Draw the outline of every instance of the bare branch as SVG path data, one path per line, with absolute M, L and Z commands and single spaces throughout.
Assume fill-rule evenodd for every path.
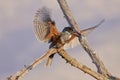
M 92 70 L 86 66 L 79 62 L 77 62 L 77 60 L 73 58 L 69 55 L 68 54 L 65 50 L 61 49 L 58 49 L 58 52 L 61 57 L 62 55 L 62 59 L 63 58 L 69 63 L 73 66 L 81 70 L 86 73 L 87 73 L 92 76 L 98 80 L 108 80 L 108 78 Z
M 98 64 L 98 65 L 96 65 L 98 69 L 98 71 L 99 73 L 105 73 L 106 74 L 106 72 L 102 72 L 102 71 L 108 71 L 104 68 L 104 65 L 102 65 L 103 67 L 98 67 L 101 66 L 101 63 L 100 63 L 101 61 L 99 60 L 99 58 L 97 58 L 94 56 L 96 53 L 93 53 L 96 52 L 91 47 L 88 47 L 89 46 L 86 40 L 85 40 L 85 37 L 84 40 L 82 39 L 84 37 L 80 38 L 80 42 L 81 42 L 81 44 L 85 50 L 88 53 L 92 60 L 93 60 L 94 63 Z M 76 25 L 76 23 L 73 17 L 71 17 L 72 14 L 71 13 L 68 6 L 66 0 L 58 0 L 59 3 L 62 10 L 64 14 L 67 17 L 67 20 L 69 23 L 72 24 L 73 27 L 76 28 L 75 24 Z M 77 28 L 79 28 L 79 26 L 77 25 Z M 101 69 L 104 68 L 105 70 Z M 97 61 L 98 59 L 99 61 Z M 93 54 L 95 54 L 93 55 Z M 96 58 L 94 59 L 94 58 Z M 79 32 L 80 32 L 80 31 Z M 87 46 L 86 46 L 87 45 Z M 99 66 L 98 65 L 99 65 Z
M 50 56 L 51 55 L 56 53 L 57 52 L 56 49 L 52 48 L 48 50 L 46 54 L 42 56 L 37 59 L 27 67 L 25 67 L 21 70 L 17 72 L 8 78 L 8 80 L 19 80 L 21 78 L 31 70 L 34 68 L 44 60 Z
M 71 27 L 73 27 L 76 31 L 80 33 L 80 42 L 85 51 L 86 51 L 92 60 L 94 64 L 95 64 L 97 68 L 99 73 L 100 73 L 106 77 L 113 78 L 110 76 L 112 76 L 107 70 L 103 63 L 100 59 L 96 52 L 92 49 L 85 38 L 86 37 L 82 35 L 81 32 L 79 25 L 78 25 L 74 19 L 74 17 L 73 17 L 69 8 L 67 4 L 66 0 L 57 0 L 63 12 L 63 13 L 65 16 L 67 20 Z M 114 80 L 115 80 L 115 78 L 118 79 L 120 79 L 115 77 L 114 78 Z
M 62 10 L 64 15 L 66 16 L 64 17 L 68 20 L 67 21 L 71 27 L 75 28 L 75 30 L 79 32 L 80 31 L 80 27 L 79 26 L 76 22 L 73 16 L 72 15 L 70 10 L 67 4 L 66 0 L 57 0 Z
M 99 57 L 95 51 L 96 50 L 94 50 L 89 46 L 85 36 L 81 36 L 83 37 L 80 39 L 81 44 L 84 49 L 88 54 L 92 60 L 93 62 L 96 66 L 98 70 L 96 71 L 103 75 L 107 77 L 109 75 L 111 75 L 107 70 L 104 65 L 102 61 L 101 61 Z

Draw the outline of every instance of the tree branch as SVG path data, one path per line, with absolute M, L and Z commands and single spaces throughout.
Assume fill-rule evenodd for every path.
M 63 14 L 64 14 L 67 21 L 71 27 L 75 28 L 75 30 L 79 32 L 80 31 L 80 27 L 79 26 L 76 22 L 73 16 L 72 15 L 70 10 L 67 4 L 66 0 L 57 0 L 59 4 L 61 9 L 62 9 Z
M 51 55 L 56 53 L 58 51 L 54 48 L 52 48 L 48 50 L 45 55 L 42 56 L 37 59 L 27 67 L 25 67 L 21 70 L 12 75 L 13 76 L 8 77 L 8 80 L 17 80 L 21 78 L 31 70 L 34 68 L 44 60 L 50 56 Z
M 103 63 L 99 58 L 97 54 L 90 46 L 85 38 L 85 36 L 82 36 L 81 33 L 80 29 L 77 23 L 75 22 L 74 17 L 73 17 L 69 8 L 66 1 L 64 0 L 58 0 L 58 2 L 67 20 L 71 27 L 73 27 L 76 31 L 80 33 L 80 42 L 85 51 L 88 53 L 91 58 L 93 62 L 96 66 L 98 70 L 99 73 L 96 72 L 92 70 L 86 66 L 81 63 L 78 62 L 69 55 L 67 53 L 65 50 L 61 49 L 52 48 L 48 50 L 46 54 L 41 57 L 40 57 L 37 59 L 27 67 L 25 67 L 21 70 L 16 73 L 8 78 L 8 80 L 17 80 L 24 76 L 27 73 L 34 68 L 44 60 L 49 57 L 49 56 L 54 54 L 58 52 L 60 56 L 61 56 L 68 62 L 73 66 L 81 70 L 86 73 L 87 73 L 95 78 L 99 80 L 120 80 L 120 79 L 113 76 L 108 72 Z
M 108 80 L 108 78 L 92 70 L 86 66 L 79 62 L 77 62 L 77 60 L 73 58 L 69 55 L 68 54 L 65 50 L 61 49 L 58 49 L 58 53 L 61 57 L 62 55 L 62 59 L 63 58 L 69 63 L 73 66 L 81 70 L 86 73 L 87 73 L 92 76 L 98 80 Z
M 103 63 L 100 59 L 96 52 L 94 52 L 96 51 L 92 49 L 85 38 L 85 36 L 82 36 L 81 31 L 79 26 L 76 22 L 73 16 L 72 15 L 72 14 L 67 4 L 66 0 L 57 0 L 63 12 L 63 13 L 65 16 L 67 20 L 71 27 L 73 27 L 76 31 L 80 33 L 80 42 L 83 48 L 88 54 L 92 60 L 93 62 L 96 66 L 98 70 L 98 74 L 99 73 L 105 76 L 106 77 L 113 78 L 110 76 L 112 76 L 107 70 Z M 119 78 L 114 77 L 114 78 L 119 79 Z
M 103 63 L 100 59 L 96 52 L 95 53 L 95 49 L 94 51 L 90 46 L 89 44 L 88 46 L 88 43 L 86 39 L 86 37 L 82 36 L 82 38 L 80 40 L 81 44 L 84 49 L 88 54 L 92 60 L 94 64 L 95 64 L 97 68 L 97 72 L 98 72 L 103 75 L 106 76 L 110 75 L 110 76 L 112 75 L 108 72 Z

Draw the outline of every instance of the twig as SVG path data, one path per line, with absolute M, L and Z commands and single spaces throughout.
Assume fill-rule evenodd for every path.
M 8 80 L 19 80 L 21 78 L 31 70 L 34 68 L 44 60 L 50 56 L 51 55 L 56 53 L 57 52 L 55 48 L 52 48 L 48 50 L 46 54 L 42 56 L 37 59 L 27 67 L 25 67 L 21 70 L 9 77 L 8 76 Z

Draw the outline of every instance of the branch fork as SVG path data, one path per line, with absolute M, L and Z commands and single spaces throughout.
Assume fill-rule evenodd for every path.
M 73 16 L 72 15 L 70 10 L 67 4 L 66 0 L 57 0 L 63 12 L 63 13 L 65 16 L 70 26 L 74 28 L 76 31 L 77 32 L 81 35 L 80 36 L 79 40 L 83 48 L 88 54 L 92 61 L 94 63 L 98 70 L 96 71 L 98 72 L 94 71 L 85 65 L 84 65 L 76 60 L 77 59 L 72 58 L 64 49 L 60 48 L 51 48 L 45 53 L 47 54 L 45 54 L 34 61 L 27 67 L 25 67 L 21 70 L 17 72 L 8 78 L 8 80 L 19 80 L 21 78 L 27 73 L 34 68 L 43 61 L 48 58 L 49 59 L 51 55 L 53 55 L 57 53 L 69 63 L 73 66 L 92 76 L 93 77 L 98 80 L 120 80 L 120 78 L 115 77 L 110 74 L 112 73 L 109 73 L 102 61 L 100 59 L 96 52 L 92 48 L 88 43 L 88 41 L 87 41 L 85 36 L 82 33 L 82 31 L 79 26 L 76 22 Z M 101 23 L 94 27 L 88 29 L 92 29 L 92 30 L 99 26 L 103 21 L 101 21 Z M 53 56 L 50 60 L 52 61 Z

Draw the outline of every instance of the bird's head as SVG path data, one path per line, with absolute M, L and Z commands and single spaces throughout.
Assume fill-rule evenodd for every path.
M 62 32 L 73 34 L 75 34 L 77 37 L 79 35 L 75 30 L 74 28 L 70 27 L 65 27 Z
M 74 31 L 72 27 L 71 27 L 65 27 L 62 32 L 69 32 L 71 35 Z

